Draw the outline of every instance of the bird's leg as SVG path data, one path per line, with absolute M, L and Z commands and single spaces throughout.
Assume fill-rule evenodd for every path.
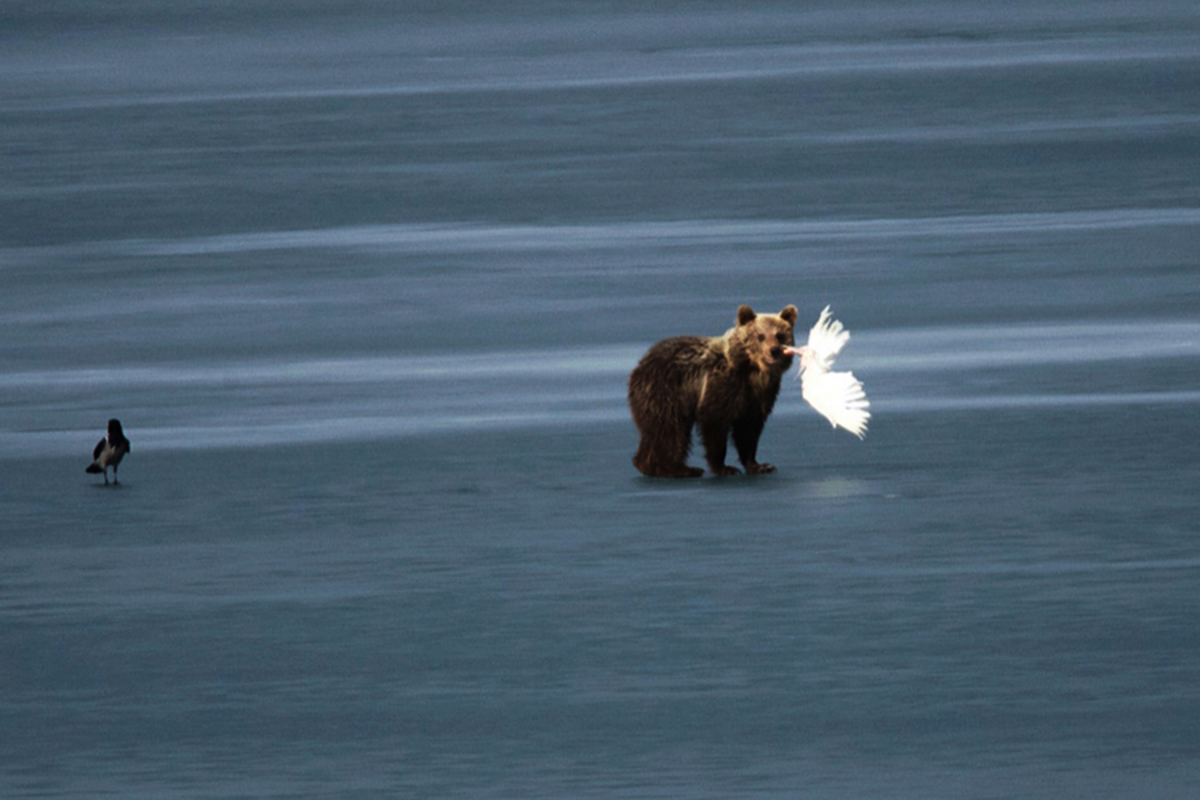
M 114 485 L 119 485 L 118 472 L 118 467 L 114 465 L 113 470 L 113 481 Z
M 105 485 L 109 485 L 108 473 L 108 469 L 106 465 L 103 471 Z
M 802 347 L 786 346 L 783 347 L 783 352 L 786 354 L 800 357 L 798 366 L 801 371 L 807 368 L 811 359 L 814 358 L 813 352 L 807 345 Z

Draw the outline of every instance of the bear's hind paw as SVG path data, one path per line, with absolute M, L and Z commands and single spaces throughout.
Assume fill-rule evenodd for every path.
M 756 475 L 772 473 L 776 471 L 776 467 L 772 464 L 755 462 L 750 464 L 745 464 L 747 474 Z

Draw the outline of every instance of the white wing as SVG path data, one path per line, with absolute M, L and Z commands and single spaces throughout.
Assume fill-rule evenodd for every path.
M 845 330 L 841 322 L 831 319 L 831 308 L 827 305 L 822 312 L 817 323 L 811 329 L 807 345 L 810 357 L 824 371 L 828 371 L 831 367 L 834 360 L 850 338 L 849 332 Z
M 839 321 L 831 319 L 831 310 L 827 306 L 810 332 L 808 344 L 802 353 L 800 364 L 802 396 L 812 407 L 828 419 L 835 428 L 841 426 L 861 439 L 865 436 L 870 415 L 868 402 L 861 382 L 850 372 L 834 372 L 830 370 L 835 359 L 851 336 Z
M 802 396 L 813 408 L 827 418 L 834 428 L 841 426 L 861 439 L 865 436 L 870 415 L 869 406 L 862 383 L 855 378 L 851 372 L 827 372 L 811 367 L 803 371 L 801 379 Z

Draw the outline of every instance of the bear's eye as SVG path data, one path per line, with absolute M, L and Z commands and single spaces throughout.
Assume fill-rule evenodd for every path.
M 758 333 L 758 341 L 763 342 L 761 341 L 765 341 L 766 337 L 765 334 L 760 333 L 759 335 Z
M 786 335 L 781 333 L 776 333 L 776 340 L 781 344 L 786 343 Z

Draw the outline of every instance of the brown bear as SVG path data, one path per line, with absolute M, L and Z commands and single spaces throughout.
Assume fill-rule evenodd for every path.
M 704 470 L 687 466 L 693 425 L 698 426 L 709 469 L 716 475 L 738 474 L 740 470 L 725 464 L 728 439 L 732 436 L 740 461 L 749 475 L 773 472 L 774 466 L 756 461 L 758 441 L 780 391 L 781 377 L 791 366 L 794 358 L 783 349 L 794 344 L 793 328 L 799 312 L 790 304 L 778 314 L 756 314 L 748 304 L 738 307 L 736 326 L 720 337 L 683 336 L 666 339 L 651 347 L 630 375 L 628 390 L 630 408 L 641 438 L 633 463 L 644 475 L 656 477 L 699 477 Z

